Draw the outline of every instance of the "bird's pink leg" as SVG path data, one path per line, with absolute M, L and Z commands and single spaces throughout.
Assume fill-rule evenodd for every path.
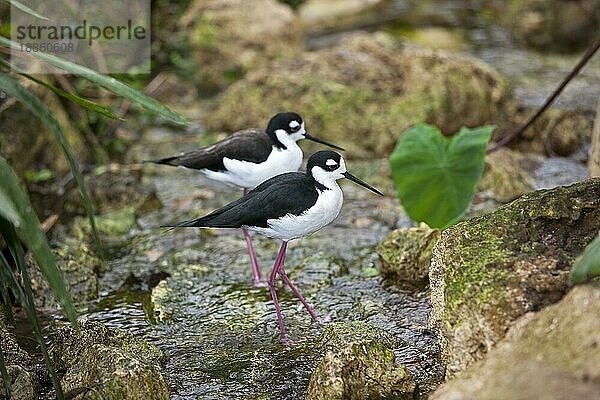
M 287 242 L 283 241 L 278 254 L 275 261 L 274 265 L 269 277 L 268 283 L 269 289 L 274 305 L 277 317 L 280 332 L 281 336 L 282 342 L 289 343 L 290 341 L 287 336 L 283 319 L 280 307 L 275 290 L 275 279 L 278 273 L 280 267 L 283 263 L 287 246 Z
M 282 279 L 292 291 L 294 294 L 301 302 L 314 320 L 318 323 L 323 324 L 328 322 L 328 318 L 319 318 L 300 292 L 293 284 L 290 279 L 287 275 L 284 269 L 284 262 L 282 262 L 278 272 Z
M 248 253 L 250 257 L 251 264 L 253 276 L 253 287 L 265 287 L 265 282 L 263 278 L 258 264 L 258 260 L 253 246 L 249 232 L 246 228 L 242 228 L 243 235 L 246 242 Z M 248 194 L 249 189 L 244 189 L 244 195 Z

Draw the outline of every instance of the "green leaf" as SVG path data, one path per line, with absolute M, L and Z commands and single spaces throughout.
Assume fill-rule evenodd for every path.
M 50 19 L 44 16 L 43 16 L 27 6 L 16 0 L 4 0 L 9 3 L 13 6 L 28 14 L 33 16 L 39 19 L 48 21 Z
M 0 64 L 8 68 L 16 71 L 20 75 L 36 83 L 45 87 L 58 95 L 67 99 L 86 108 L 112 119 L 122 119 L 108 109 L 98 104 L 72 93 L 63 90 L 49 83 L 45 82 L 25 73 L 18 68 L 1 59 L 0 60 Z
M 93 210 L 83 178 L 71 147 L 57 121 L 43 103 L 32 93 L 18 82 L 6 74 L 0 72 L 0 89 L 4 90 L 7 94 L 16 98 L 35 115 L 43 121 L 53 132 L 63 151 L 80 190 L 83 200 L 83 204 L 89 219 L 97 249 L 101 253 L 102 249 L 96 227 Z
M 445 228 L 459 220 L 465 213 L 474 195 L 477 184 L 483 173 L 486 147 L 494 128 L 490 125 L 473 129 L 463 128 L 455 135 L 449 138 L 444 136 L 436 127 L 425 124 L 419 124 L 406 131 L 399 139 L 390 159 L 392 174 L 401 203 L 408 214 L 413 220 L 426 222 L 430 227 Z
M 17 178 L 12 171 L 4 158 L 0 157 L 0 217 L 0 231 L 11 251 L 15 253 L 16 245 L 11 233 L 14 226 L 14 231 L 21 241 L 30 251 L 53 292 L 69 320 L 76 326 L 76 312 L 69 294 L 61 272 L 58 268 L 45 235 L 41 229 L 39 222 L 25 193 L 18 184 Z
M 573 269 L 571 273 L 571 281 L 576 284 L 585 282 L 591 278 L 600 276 L 600 236 L 599 236 L 591 242 L 586 248 L 581 256 L 576 261 Z
M 158 101 L 148 96 L 126 84 L 108 76 L 106 76 L 91 69 L 65 60 L 50 54 L 39 52 L 32 52 L 27 53 L 50 64 L 56 67 L 74 74 L 104 87 L 110 91 L 162 117 L 171 122 L 182 125 L 186 125 L 190 123 L 188 119 L 182 115 L 170 109 Z M 19 44 L 4 37 L 0 36 L 0 43 L 16 51 L 20 50 Z

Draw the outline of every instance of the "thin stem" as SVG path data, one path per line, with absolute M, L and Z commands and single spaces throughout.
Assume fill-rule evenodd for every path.
M 600 39 L 589 47 L 584 54 L 581 59 L 549 97 L 546 100 L 543 105 L 539 108 L 535 114 L 528 119 L 528 121 L 517 130 L 511 134 L 499 140 L 494 146 L 487 150 L 487 154 L 493 153 L 505 145 L 523 134 L 554 101 L 562 92 L 566 86 L 580 71 L 600 48 Z

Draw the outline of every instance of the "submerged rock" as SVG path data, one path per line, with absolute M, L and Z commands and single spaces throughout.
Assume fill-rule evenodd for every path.
M 505 333 L 514 320 L 527 312 L 538 310 L 561 299 L 568 287 L 568 277 L 574 259 L 597 234 L 600 227 L 600 179 L 590 179 L 571 186 L 533 192 L 491 213 L 465 221 L 445 230 L 434 248 L 430 272 L 432 312 L 428 323 L 437 331 L 442 347 L 442 354 L 447 364 L 447 376 L 451 377 L 484 355 Z
M 80 326 L 81 332 L 75 332 L 70 326 L 59 329 L 53 338 L 50 352 L 58 368 L 67 370 L 61 380 L 66 396 L 78 400 L 91 399 L 114 400 L 131 399 L 168 399 L 169 395 L 166 383 L 161 373 L 161 366 L 166 360 L 165 355 L 154 346 L 135 338 L 130 334 L 120 330 L 110 329 L 99 323 L 83 321 Z
M 372 325 L 362 322 L 329 324 L 319 339 L 321 351 L 324 355 L 315 370 L 311 375 L 306 400 L 339 400 L 382 399 L 413 399 L 416 384 L 406 366 L 395 364 L 394 342 L 400 342 L 384 331 Z
M 189 32 L 188 40 L 191 48 L 190 53 L 197 65 L 200 89 L 214 91 L 225 87 L 243 76 L 248 69 L 263 66 L 270 60 L 297 55 L 303 48 L 302 36 L 295 15 L 289 7 L 274 0 L 195 0 L 178 22 L 179 28 Z
M 475 363 L 459 376 L 440 387 L 430 398 L 434 400 L 466 400 L 470 399 L 491 400 L 499 398 L 500 392 L 505 399 L 544 399 L 548 400 L 571 399 L 596 399 L 600 390 L 600 288 L 600 283 L 591 283 L 587 285 L 576 287 L 557 304 L 550 306 L 539 312 L 527 314 L 520 318 L 509 331 L 506 338 L 490 351 L 485 360 Z
M 395 230 L 383 241 L 377 246 L 377 250 L 381 263 L 381 270 L 383 275 L 393 280 L 397 280 L 417 288 L 425 288 L 428 284 L 428 276 L 432 249 L 439 237 L 440 231 L 436 229 L 432 229 L 423 224 L 422 226 L 414 228 L 403 228 Z
M 401 44 L 388 35 L 382 33 L 368 34 L 349 34 L 336 46 L 306 53 L 300 58 L 276 62 L 250 73 L 242 80 L 229 87 L 219 99 L 216 109 L 205 116 L 207 128 L 229 132 L 247 126 L 263 126 L 274 110 L 299 109 L 305 117 L 308 129 L 335 143 L 341 143 L 351 156 L 370 157 L 374 154 L 388 156 L 400 134 L 408 127 L 421 121 L 437 125 L 447 134 L 455 133 L 462 126 L 476 126 L 505 120 L 504 113 L 511 109 L 510 92 L 507 84 L 501 76 L 488 65 L 473 58 Z

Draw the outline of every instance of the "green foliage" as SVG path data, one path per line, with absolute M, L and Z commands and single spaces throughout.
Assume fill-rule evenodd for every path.
M 17 248 L 14 242 L 17 237 L 29 250 L 39 266 L 41 271 L 66 315 L 72 323 L 76 323 L 76 312 L 61 273 L 57 266 L 55 257 L 52 253 L 48 242 L 26 194 L 19 186 L 17 178 L 4 158 L 0 157 L 0 232 L 9 247 Z M 16 236 L 12 243 L 12 228 Z M 12 255 L 18 261 L 17 253 Z
M 571 273 L 571 281 L 576 284 L 585 282 L 590 279 L 600 276 L 600 236 L 599 236 L 587 246 L 580 258 L 576 261 L 573 269 Z
M 39 19 L 44 20 L 48 20 L 50 19 L 44 16 L 43 16 L 30 8 L 24 4 L 16 0 L 4 0 L 9 3 L 16 8 L 17 8 L 22 11 Z
M 53 254 L 25 192 L 19 187 L 17 178 L 4 158 L 0 157 L 0 233 L 9 248 L 12 260 L 22 278 L 20 283 L 8 260 L 0 252 L 0 277 L 3 284 L 9 287 L 17 300 L 26 311 L 33 327 L 34 333 L 38 342 L 47 365 L 59 399 L 65 399 L 47 350 L 36 313 L 33 293 L 22 247 L 22 244 L 31 252 L 48 284 L 69 320 L 77 327 L 76 312 L 61 272 L 58 268 Z M 2 302 L 9 306 L 8 301 L 3 295 Z
M 445 137 L 437 127 L 425 124 L 419 124 L 406 131 L 399 139 L 390 159 L 392 174 L 401 203 L 410 217 L 417 221 L 422 221 L 435 228 L 445 228 L 458 221 L 465 213 L 474 195 L 477 184 L 483 173 L 486 147 L 494 128 L 490 125 L 473 129 L 463 128 L 451 138 Z
M 14 79 L 3 73 L 0 73 L 0 89 L 4 90 L 7 94 L 16 98 L 36 116 L 42 120 L 53 132 L 63 151 L 80 190 L 83 200 L 84 207 L 88 216 L 98 251 L 100 251 L 101 247 L 93 215 L 94 215 L 90 199 L 81 173 L 71 147 L 58 123 L 54 117 L 44 104 L 31 92 Z
M 30 52 L 31 55 L 51 65 L 74 74 L 101 86 L 125 99 L 141 106 L 147 110 L 156 114 L 175 124 L 185 125 L 189 124 L 189 120 L 182 115 L 170 109 L 158 101 L 145 95 L 141 92 L 122 82 L 114 78 L 102 74 L 89 68 L 73 63 L 52 55 L 41 52 Z M 15 50 L 20 49 L 19 44 L 8 39 L 0 36 L 0 44 Z

